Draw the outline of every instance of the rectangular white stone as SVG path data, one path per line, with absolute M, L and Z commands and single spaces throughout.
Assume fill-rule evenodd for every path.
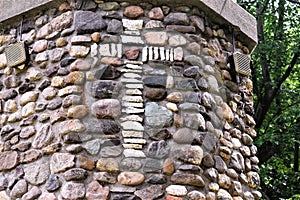
M 140 96 L 124 96 L 122 99 L 122 101 L 135 102 L 140 103 L 144 102 L 143 98 Z
M 143 120 L 143 118 L 138 115 L 130 115 L 120 118 L 121 121 L 135 121 L 142 122 Z
M 115 57 L 117 55 L 117 51 L 116 44 L 111 44 L 111 56 Z
M 132 138 L 130 137 L 139 138 L 143 138 L 143 132 L 137 131 L 122 131 L 122 136 L 126 138 Z
M 170 61 L 173 62 L 174 60 L 174 56 L 173 47 L 170 51 Z
M 142 70 L 137 70 L 122 68 L 124 69 L 119 70 L 122 72 L 127 73 L 140 73 L 138 74 L 142 73 Z
M 136 36 L 122 35 L 121 36 L 122 43 L 129 44 L 144 44 L 144 42 L 141 37 Z
M 140 109 L 132 107 L 128 107 L 128 108 L 122 110 L 123 113 L 130 114 L 140 114 L 144 113 L 145 110 L 144 109 Z
M 140 31 L 137 31 L 127 30 L 123 32 L 125 33 L 123 34 L 130 35 L 140 35 Z
M 117 57 L 120 58 L 122 57 L 122 44 L 117 44 Z
M 149 47 L 148 49 L 148 53 L 149 55 L 148 54 L 149 60 L 149 61 L 153 60 L 153 47 Z
M 174 60 L 177 61 L 182 61 L 183 57 L 183 49 L 180 47 L 178 47 L 174 49 Z
M 140 138 L 136 139 L 138 138 L 126 139 L 128 138 L 124 139 L 125 144 L 126 143 L 137 144 L 145 144 L 148 142 L 144 139 L 138 139 Z
M 160 52 L 160 57 L 163 62 L 165 59 L 165 48 L 163 47 L 161 47 L 159 48 Z
M 121 82 L 126 83 L 144 83 L 140 80 L 136 79 L 131 78 L 133 79 L 122 78 L 121 81 Z
M 144 88 L 143 84 L 126 84 L 125 87 L 129 89 L 143 89 Z
M 110 44 L 100 44 L 99 51 L 100 55 L 103 56 L 111 56 L 110 48 Z
M 97 57 L 98 51 L 98 46 L 95 42 L 92 46 L 91 44 L 91 56 L 93 57 Z
M 154 47 L 154 60 L 158 60 L 159 56 L 159 54 L 158 47 Z
M 130 149 L 126 149 L 123 151 L 123 155 L 126 157 L 131 157 L 140 158 L 144 158 L 146 157 L 143 151 L 139 150 Z
M 129 89 L 124 92 L 128 95 L 142 95 L 142 92 L 138 89 Z
M 140 61 L 129 60 L 125 60 L 124 63 L 124 64 L 128 64 L 141 65 L 144 63 Z
M 169 61 L 170 59 L 170 50 L 168 48 L 166 51 L 166 60 Z
M 148 47 L 144 47 L 142 50 L 142 61 L 145 62 L 148 60 Z
M 142 66 L 133 64 L 126 64 L 126 68 L 135 69 L 142 69 Z
M 136 20 L 122 19 L 123 26 L 128 30 L 139 30 L 143 28 L 143 20 Z
M 128 107 L 143 108 L 144 106 L 144 104 L 142 103 L 134 103 L 126 102 L 122 102 L 122 104 L 124 107 Z
M 122 129 L 126 130 L 139 131 L 144 131 L 144 127 L 143 126 L 140 122 L 132 121 L 127 121 L 123 122 L 119 125 L 121 125 Z
M 140 144 L 122 144 L 123 148 L 128 149 L 139 149 L 137 150 L 143 149 L 143 146 Z
M 128 78 L 142 78 L 142 76 L 138 74 L 132 73 L 125 73 L 124 72 L 123 77 Z

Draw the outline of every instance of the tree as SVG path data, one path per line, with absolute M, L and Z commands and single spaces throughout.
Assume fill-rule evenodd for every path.
M 299 182 L 300 182 L 299 167 L 300 114 L 300 25 L 300 0 L 241 0 L 237 2 L 255 16 L 257 20 L 258 38 L 259 42 L 257 47 L 252 56 L 252 79 L 254 84 L 256 129 L 259 134 L 255 144 L 259 147 L 258 155 L 261 167 L 262 190 L 266 199 L 270 199 L 289 198 L 300 193 Z

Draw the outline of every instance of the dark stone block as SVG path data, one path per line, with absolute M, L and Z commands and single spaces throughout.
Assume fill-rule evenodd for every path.
M 117 95 L 119 91 L 120 88 L 118 87 L 120 86 L 117 81 L 101 80 L 100 81 L 96 81 L 92 84 L 91 89 L 91 94 L 93 97 L 101 99 L 106 98 L 110 98 L 114 95 Z
M 12 90 L 7 90 L 3 92 L 2 97 L 3 100 L 6 101 L 9 99 L 13 99 L 14 98 L 19 94 L 15 91 L 17 90 L 10 89 Z
M 146 86 L 158 88 L 165 88 L 166 86 L 166 78 L 168 77 L 164 76 L 148 76 L 143 79 L 143 81 Z
M 197 85 L 195 80 L 191 78 L 187 78 L 185 79 L 180 79 L 175 81 L 175 88 L 181 90 L 186 90 L 199 91 L 199 89 Z
M 121 74 L 122 73 L 115 68 L 116 67 L 111 66 L 107 66 L 102 69 L 96 71 L 94 77 L 99 80 L 109 80 L 119 78 Z
M 89 11 L 77 11 L 75 14 L 75 28 L 79 34 L 86 33 L 91 33 L 105 29 L 107 26 L 106 22 L 104 20 L 100 14 Z

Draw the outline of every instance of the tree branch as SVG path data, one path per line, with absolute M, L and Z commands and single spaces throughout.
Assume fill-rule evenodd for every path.
M 298 50 L 294 55 L 288 67 L 283 75 L 279 80 L 275 88 L 274 89 L 274 94 L 275 96 L 278 92 L 280 88 L 283 83 L 290 75 L 300 56 L 300 45 L 298 49 Z
M 292 3 L 300 5 L 300 1 L 298 0 L 286 0 Z

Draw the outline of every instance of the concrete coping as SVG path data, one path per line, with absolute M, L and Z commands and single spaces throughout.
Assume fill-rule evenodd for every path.
M 211 21 L 219 24 L 226 25 L 234 30 L 234 34 L 235 38 L 240 40 L 247 45 L 251 52 L 256 46 L 258 42 L 257 34 L 256 19 L 233 0 L 189 0 L 189 4 L 200 8 L 200 10 L 204 10 L 208 16 L 211 20 Z M 32 12 L 31 14 L 39 11 L 42 7 L 54 5 L 59 5 L 63 0 L 11 0 L 0 0 L 0 25 L 6 24 L 11 21 L 14 22 L 18 20 L 17 18 L 26 13 Z M 173 4 L 178 5 L 184 5 L 183 0 L 143 0 L 142 2 L 148 2 L 159 5 L 169 5 Z M 131 2 L 142 0 L 125 0 Z M 123 0 L 108 0 L 111 1 L 116 1 L 120 2 Z

